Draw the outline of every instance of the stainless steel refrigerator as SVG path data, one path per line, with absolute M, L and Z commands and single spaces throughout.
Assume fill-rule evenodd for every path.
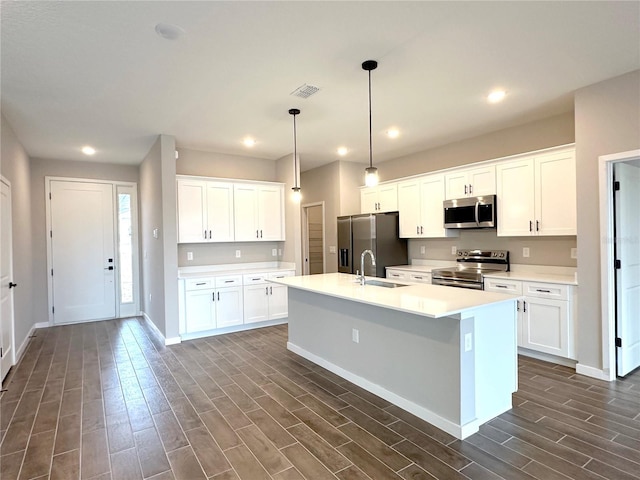
M 387 212 L 389 213 L 367 214 L 338 217 L 337 222 L 339 260 L 338 271 L 342 273 L 355 273 L 360 270 L 360 257 L 362 252 L 367 249 L 373 250 L 376 260 L 376 267 L 372 266 L 370 255 L 365 256 L 365 275 L 380 277 L 386 277 L 386 267 L 397 265 L 407 265 L 408 258 L 407 240 L 399 238 L 399 212 Z

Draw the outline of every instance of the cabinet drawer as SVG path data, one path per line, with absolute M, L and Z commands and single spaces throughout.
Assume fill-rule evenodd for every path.
M 286 270 L 288 271 L 280 271 L 267 274 L 269 279 L 283 278 L 293 276 L 295 275 L 295 271 L 291 270 Z
M 484 278 L 484 290 L 493 292 L 506 293 L 516 295 L 522 295 L 523 289 L 522 282 L 513 280 L 506 279 Z
M 431 273 L 410 273 L 408 276 L 408 280 L 419 283 L 426 283 L 431 284 L 432 280 Z
M 215 277 L 215 286 L 216 288 L 236 286 L 242 286 L 242 275 L 226 275 L 220 276 Z
M 386 274 L 386 278 L 395 279 L 405 279 L 408 277 L 407 276 L 406 272 L 395 270 L 387 269 Z
M 214 277 L 209 277 L 205 278 L 185 279 L 185 290 L 190 291 L 214 288 Z
M 552 284 L 532 282 L 524 282 L 524 295 L 534 297 L 547 298 L 559 300 L 569 300 L 569 286 L 560 284 Z
M 264 283 L 266 282 L 267 274 L 261 273 L 258 273 L 254 274 L 244 274 L 243 277 L 243 283 L 245 286 L 250 285 Z

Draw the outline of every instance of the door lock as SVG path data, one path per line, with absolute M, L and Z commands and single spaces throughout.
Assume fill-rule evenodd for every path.
M 17 284 L 12 282 L 9 282 L 9 289 L 16 287 L 17 287 Z

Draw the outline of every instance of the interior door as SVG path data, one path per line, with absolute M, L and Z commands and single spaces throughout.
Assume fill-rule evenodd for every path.
M 9 185 L 2 180 L 0 194 L 0 212 L 1 216 L 0 235 L 0 385 L 14 362 L 14 319 L 12 285 L 12 233 L 11 200 L 11 190 Z
M 112 318 L 116 317 L 116 288 L 114 236 L 114 197 L 112 184 L 51 180 L 50 185 L 51 198 L 50 202 L 51 248 L 53 320 L 56 324 L 69 323 Z
M 616 336 L 619 341 L 617 348 L 617 376 L 624 376 L 640 366 L 640 229 L 640 216 L 638 212 L 640 208 L 640 168 L 624 163 L 615 163 L 614 168 L 614 181 L 619 182 L 620 188 L 615 193 L 614 199 L 615 217 L 615 247 L 616 259 L 620 261 L 620 268 L 616 270 Z

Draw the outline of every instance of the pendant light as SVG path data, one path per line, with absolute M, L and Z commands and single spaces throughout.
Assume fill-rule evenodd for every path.
M 293 194 L 292 195 L 292 199 L 296 202 L 300 202 L 301 198 L 301 189 L 298 185 L 298 169 L 297 146 L 296 119 L 296 115 L 300 114 L 300 110 L 295 108 L 291 109 L 287 112 L 293 116 L 293 126 L 294 148 L 294 187 L 292 187 Z
M 368 71 L 368 83 L 369 105 L 369 166 L 365 170 L 365 185 L 368 187 L 372 187 L 378 185 L 378 171 L 376 167 L 373 167 L 372 160 L 372 130 L 371 95 L 371 71 L 377 68 L 378 64 L 376 60 L 368 60 L 362 63 L 362 69 Z

